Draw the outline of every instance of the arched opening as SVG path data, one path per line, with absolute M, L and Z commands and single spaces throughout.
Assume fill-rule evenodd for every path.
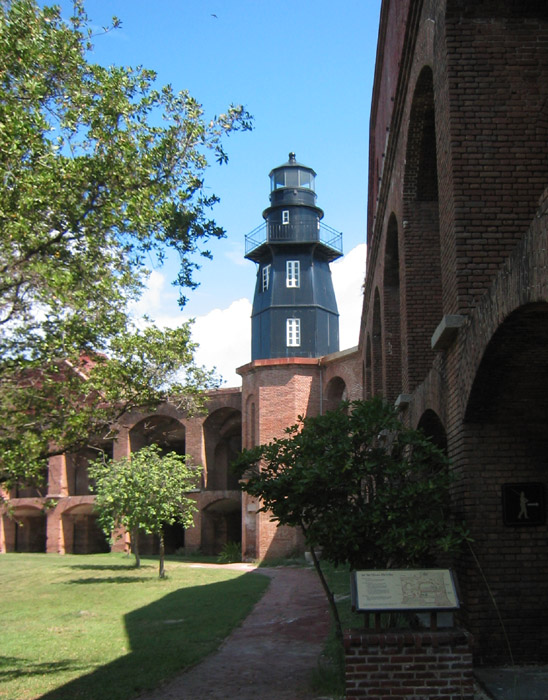
M 382 332 L 381 311 L 380 296 L 378 288 L 375 291 L 374 302 L 373 325 L 372 354 L 373 383 L 372 390 L 372 395 L 383 395 L 383 364 L 382 341 Z
M 430 439 L 434 445 L 447 454 L 447 437 L 445 429 L 438 415 L 432 409 L 427 409 L 422 416 L 417 427 L 424 433 L 426 437 Z
M 97 517 L 91 504 L 80 504 L 64 511 L 62 515 L 62 531 L 65 553 L 78 554 L 91 554 L 108 552 L 110 550 L 109 543 L 105 535 L 97 523 Z
M 345 381 L 340 377 L 333 377 L 328 383 L 325 390 L 325 402 L 324 407 L 325 411 L 331 411 L 337 409 L 342 401 L 346 400 L 347 394 Z
M 47 528 L 46 519 L 46 514 L 41 508 L 28 506 L 16 507 L 13 515 L 14 529 L 14 551 L 22 553 L 42 553 L 46 551 Z
M 230 542 L 241 543 L 241 535 L 242 521 L 240 500 L 225 498 L 216 501 L 207 506 L 202 512 L 201 541 L 201 549 L 205 554 L 216 555 L 220 553 L 225 545 Z
M 410 394 L 424 379 L 431 366 L 433 355 L 430 343 L 432 334 L 441 320 L 443 312 L 442 299 L 437 172 L 437 164 L 433 75 L 430 67 L 424 67 L 417 81 L 410 115 L 404 181 L 404 208 L 403 241 L 405 266 L 403 273 L 405 304 L 402 311 L 405 326 L 403 354 L 403 391 Z
M 157 445 L 166 451 L 174 452 L 180 455 L 185 455 L 185 426 L 173 417 L 157 414 L 143 419 L 134 426 L 130 432 L 130 448 L 132 453 L 142 448 L 153 444 Z
M 478 656 L 483 660 L 508 658 L 506 637 L 509 641 L 516 662 L 548 661 L 548 651 L 545 631 L 548 627 L 548 529 L 546 523 L 546 482 L 548 474 L 548 432 L 546 425 L 548 408 L 548 303 L 536 303 L 521 307 L 508 316 L 493 335 L 485 351 L 476 375 L 467 405 L 463 434 L 459 439 L 462 446 L 457 463 L 461 479 L 467 486 L 461 496 L 460 505 L 473 539 L 473 548 L 482 570 L 481 574 L 471 556 L 461 564 L 467 573 L 461 577 L 466 599 L 465 623 L 473 634 L 479 649 Z M 502 628 L 483 577 L 490 583 L 506 629 Z
M 230 464 L 241 450 L 241 412 L 236 409 L 225 407 L 213 412 L 204 423 L 204 433 L 206 456 L 206 490 L 239 490 L 238 479 L 230 470 Z
M 386 363 L 386 398 L 392 402 L 401 392 L 401 338 L 400 315 L 400 285 L 398 227 L 396 217 L 392 214 L 389 220 L 387 230 L 384 263 L 384 277 L 383 292 L 384 314 L 385 351 Z

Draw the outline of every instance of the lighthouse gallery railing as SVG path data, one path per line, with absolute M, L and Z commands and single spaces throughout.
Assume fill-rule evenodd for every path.
M 299 223 L 293 222 L 291 226 L 264 222 L 245 236 L 245 251 L 246 255 L 267 242 L 284 242 L 304 243 L 319 242 L 342 255 L 342 233 L 320 222 L 319 228 L 314 222 L 307 222 Z

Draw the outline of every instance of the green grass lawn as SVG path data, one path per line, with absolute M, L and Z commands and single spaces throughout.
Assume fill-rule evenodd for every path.
M 178 671 L 194 664 L 218 647 L 231 630 L 242 621 L 268 586 L 268 577 L 226 569 L 211 569 L 177 561 L 166 562 L 167 579 L 159 580 L 156 560 L 144 559 L 141 569 L 134 569 L 133 559 L 121 554 L 85 555 L 1 554 L 0 559 L 1 602 L 0 617 L 0 699 L 5 700 L 29 700 L 37 697 L 52 700 L 127 700 L 143 690 L 152 688 Z

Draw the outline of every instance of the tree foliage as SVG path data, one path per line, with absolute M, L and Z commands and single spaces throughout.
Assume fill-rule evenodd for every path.
M 139 333 L 129 321 L 128 304 L 144 290 L 148 265 L 161 264 L 169 250 L 181 261 L 175 282 L 182 290 L 196 286 L 193 276 L 200 255 L 209 256 L 207 240 L 225 235 L 207 213 L 218 198 L 204 193 L 203 180 L 210 157 L 226 163 L 225 138 L 234 131 L 250 129 L 250 117 L 242 106 L 232 106 L 215 119 L 206 119 L 201 105 L 187 91 L 177 92 L 170 86 L 155 87 L 155 74 L 147 69 L 96 65 L 88 60 L 93 36 L 82 0 L 75 0 L 72 18 L 64 20 L 58 7 L 39 7 L 34 0 L 0 0 L 0 301 L 0 409 L 4 418 L 0 431 L 0 473 L 5 481 L 30 480 L 43 466 L 50 453 L 78 447 L 130 406 L 153 404 L 166 399 L 166 389 L 178 366 L 189 370 L 173 393 L 184 394 L 183 386 L 191 385 L 184 403 L 209 384 L 210 377 L 193 366 L 189 325 L 164 333 L 153 327 Z M 115 17 L 105 32 L 117 29 L 120 23 Z
M 237 462 L 240 472 L 247 469 L 243 490 L 262 500 L 262 511 L 272 513 L 272 517 L 281 524 L 301 527 L 310 547 L 322 548 L 322 556 L 335 564 L 348 564 L 354 569 L 425 565 L 431 563 L 439 553 L 450 551 L 460 542 L 462 530 L 449 516 L 449 490 L 451 477 L 446 456 L 420 432 L 403 426 L 394 408 L 378 397 L 368 401 L 344 402 L 339 409 L 320 416 L 301 418 L 297 424 L 286 429 L 286 437 L 244 452 Z
M 454 551 L 466 535 L 463 527 L 452 520 L 449 510 L 449 492 L 451 477 L 447 457 L 422 432 L 405 427 L 393 407 L 379 397 L 368 401 L 343 402 L 338 409 L 320 416 L 300 418 L 298 423 L 285 429 L 287 437 L 244 451 L 234 464 L 243 479 L 242 489 L 262 502 L 261 511 L 270 513 L 279 524 L 299 527 L 303 532 L 331 606 L 340 638 L 342 633 L 334 600 L 319 565 L 316 552 L 321 549 L 322 558 L 337 565 L 348 564 L 351 569 L 379 569 L 431 565 L 439 554 Z
M 136 557 L 136 565 L 140 564 L 138 544 L 138 534 L 140 530 L 160 537 L 160 552 L 159 575 L 164 577 L 164 556 L 163 527 L 179 521 L 185 528 L 193 525 L 193 515 L 197 511 L 196 502 L 188 493 L 199 486 L 201 468 L 191 464 L 190 457 L 179 455 L 173 452 L 165 453 L 156 445 L 151 445 L 133 453 L 130 457 L 117 460 L 100 459 L 89 465 L 89 474 L 96 497 L 94 508 L 98 513 L 98 522 L 105 533 L 111 538 L 119 527 L 125 528 L 130 534 L 132 549 Z

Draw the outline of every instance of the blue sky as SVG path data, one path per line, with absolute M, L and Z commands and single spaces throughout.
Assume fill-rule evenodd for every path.
M 327 224 L 343 232 L 344 258 L 332 268 L 341 316 L 341 349 L 357 343 L 365 260 L 369 114 L 381 0 L 279 0 L 275 3 L 264 0 L 156 0 L 86 0 L 86 9 L 94 25 L 105 26 L 114 14 L 121 19 L 123 28 L 96 39 L 92 60 L 105 64 L 142 65 L 157 72 L 159 84 L 171 83 L 175 89 L 187 89 L 204 107 L 207 117 L 223 112 L 230 103 L 242 103 L 254 117 L 254 131 L 231 136 L 226 143 L 229 165 L 210 167 L 204 184 L 221 198 L 212 215 L 227 232 L 227 238 L 212 245 L 213 261 L 204 260 L 196 279 L 201 283 L 182 312 L 176 306 L 177 291 L 168 284 L 175 271 L 168 266 L 155 272 L 137 312 L 147 312 L 160 323 L 172 325 L 187 317 L 196 317 L 195 336 L 200 345 L 199 362 L 217 366 L 230 386 L 240 382 L 231 369 L 250 360 L 249 315 L 255 280 L 255 264 L 244 259 L 244 236 L 262 222 L 262 210 L 268 206 L 269 171 L 287 160 L 289 150 L 317 172 L 316 191 Z

